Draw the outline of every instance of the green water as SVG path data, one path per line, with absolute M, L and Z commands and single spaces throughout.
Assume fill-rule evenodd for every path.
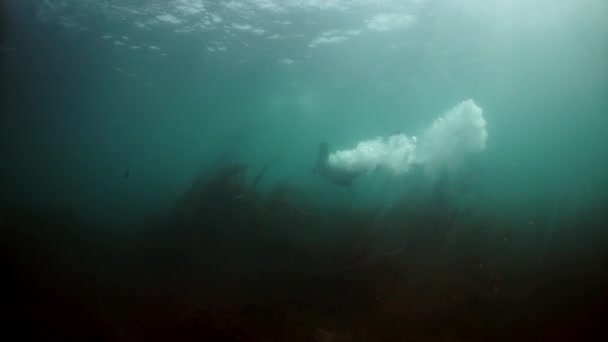
M 472 97 L 485 111 L 489 128 L 488 148 L 483 154 L 486 182 L 498 199 L 524 206 L 525 200 L 562 191 L 575 191 L 588 200 L 605 193 L 607 162 L 603 149 L 607 141 L 608 30 L 607 7 L 602 1 L 484 2 L 469 1 L 355 2 L 243 2 L 241 6 L 192 1 L 161 2 L 47 1 L 7 2 L 4 6 L 3 64 L 4 140 L 10 185 L 7 197 L 36 194 L 37 201 L 73 206 L 88 212 L 109 211 L 125 213 L 151 205 L 164 205 L 174 199 L 205 164 L 224 156 L 245 161 L 255 167 L 276 156 L 284 157 L 268 178 L 307 185 L 315 183 L 310 174 L 319 141 L 328 141 L 331 146 L 347 148 L 360 140 L 401 131 L 411 135 L 419 133 L 434 119 L 460 101 Z M 343 41 L 313 45 L 318 37 L 338 37 Z M 177 24 L 158 19 L 165 14 L 172 14 Z M 132 174 L 127 184 L 123 176 L 126 169 Z
M 267 162 L 278 157 L 255 189 L 263 196 L 284 185 L 316 205 L 391 213 L 400 203 L 428 199 L 437 179 L 418 170 L 396 176 L 381 172 L 358 176 L 350 189 L 335 186 L 313 173 L 319 143 L 328 142 L 331 150 L 353 148 L 359 141 L 400 132 L 419 136 L 439 116 L 463 100 L 472 99 L 483 109 L 488 131 L 486 150 L 470 155 L 466 165 L 450 174 L 452 180 L 472 169 L 474 190 L 455 199 L 457 207 L 471 209 L 458 217 L 464 221 L 482 216 L 495 226 L 497 237 L 504 231 L 531 237 L 517 245 L 528 253 L 536 248 L 537 236 L 583 224 L 582 218 L 601 213 L 608 202 L 608 3 L 602 0 L 558 1 L 411 0 L 407 1 L 284 0 L 199 1 L 5 0 L 0 5 L 0 150 L 2 181 L 1 202 L 4 208 L 29 207 L 71 212 L 85 221 L 112 231 L 139 230 L 143 223 L 169 212 L 190 188 L 195 177 L 232 161 L 248 165 L 248 183 Z M 589 238 L 602 248 L 606 217 L 585 223 L 589 237 L 578 237 L 574 227 L 568 234 L 584 252 Z M 603 257 L 597 260 L 597 270 L 606 266 Z M 519 256 L 516 248 L 506 258 Z

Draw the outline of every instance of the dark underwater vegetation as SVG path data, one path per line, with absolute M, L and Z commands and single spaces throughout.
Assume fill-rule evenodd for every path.
M 0 0 L 0 340 L 5 341 L 291 341 L 331 342 L 608 341 L 608 0 Z
M 479 189 L 479 174 L 470 177 L 443 175 L 424 188 L 410 188 L 417 196 L 405 193 L 390 208 L 360 208 L 322 203 L 305 190 L 288 183 L 272 184 L 266 193 L 255 187 L 273 167 L 257 172 L 240 163 L 223 162 L 199 175 L 188 190 L 163 217 L 155 217 L 128 234 L 110 233 L 68 212 L 51 208 L 9 208 L 2 213 L 3 325 L 20 340 L 263 341 L 385 341 L 408 340 L 453 341 L 526 340 L 576 340 L 604 335 L 608 287 L 607 214 L 604 201 L 577 210 L 567 192 L 556 196 L 553 201 L 538 203 L 533 221 L 498 209 Z M 533 224 L 536 230 L 524 229 Z

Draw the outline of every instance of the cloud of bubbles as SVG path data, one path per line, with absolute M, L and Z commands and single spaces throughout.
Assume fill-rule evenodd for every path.
M 328 163 L 330 167 L 356 173 L 370 172 L 379 167 L 387 169 L 396 174 L 408 172 L 412 166 L 418 164 L 433 170 L 443 166 L 450 168 L 458 167 L 467 154 L 485 150 L 488 134 L 486 128 L 486 121 L 483 115 L 483 110 L 473 100 L 469 99 L 460 103 L 435 120 L 430 127 L 423 132 L 419 140 L 415 136 L 409 137 L 403 133 L 359 142 L 354 149 L 337 151 L 329 155 Z

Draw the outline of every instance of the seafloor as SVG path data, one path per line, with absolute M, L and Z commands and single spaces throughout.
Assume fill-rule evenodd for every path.
M 266 193 L 255 187 L 264 174 L 251 174 L 243 164 L 228 164 L 202 174 L 172 209 L 135 226 L 127 233 L 118 233 L 60 209 L 5 208 L 0 218 L 3 300 L 2 311 L 3 333 L 17 338 L 10 340 L 81 341 L 498 341 L 588 341 L 604 334 L 608 300 L 608 214 L 604 202 L 574 210 L 568 194 L 537 204 L 530 220 L 503 210 L 466 182 L 440 177 L 427 192 L 414 187 L 398 202 L 381 210 L 354 208 L 344 204 L 326 205 L 307 192 L 291 184 L 276 184 Z

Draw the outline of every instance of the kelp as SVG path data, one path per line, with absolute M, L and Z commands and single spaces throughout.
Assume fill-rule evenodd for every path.
M 284 181 L 260 186 L 279 159 L 269 161 L 249 177 L 250 167 L 242 163 L 222 163 L 201 173 L 165 218 L 150 221 L 127 236 L 111 236 L 83 220 L 51 210 L 13 209 L 2 211 L 1 241 L 6 303 L 2 310 L 13 333 L 27 324 L 42 337 L 53 339 L 77 338 L 86 339 L 101 334 L 112 340 L 158 340 L 177 339 L 295 341 L 475 340 L 525 339 L 530 336 L 550 337 L 566 320 L 586 332 L 597 332 L 606 305 L 608 282 L 605 198 L 592 206 L 574 207 L 567 196 L 548 203 L 537 203 L 532 218 L 499 211 L 467 175 L 445 174 L 431 181 L 419 177 L 389 208 L 343 206 L 316 198 L 315 193 Z

